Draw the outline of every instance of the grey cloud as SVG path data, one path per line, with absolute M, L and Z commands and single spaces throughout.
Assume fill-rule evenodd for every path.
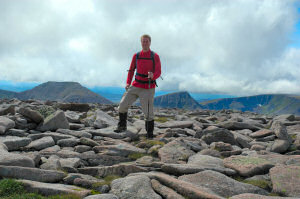
M 238 95 L 291 92 L 300 94 L 300 81 L 295 74 L 299 74 L 300 54 L 299 49 L 287 47 L 290 43 L 290 35 L 299 17 L 295 3 L 299 1 L 266 0 L 262 1 L 243 0 L 229 1 L 220 0 L 212 1 L 203 1 L 191 0 L 187 1 L 171 0 L 162 1 L 128 0 L 98 0 L 94 1 L 80 0 L 65 1 L 51 0 L 27 0 L 19 1 L 1 0 L 0 5 L 0 71 L 0 79 L 16 81 L 33 81 L 38 82 L 51 81 L 77 81 L 88 86 L 124 86 L 127 76 L 126 72 L 131 61 L 132 55 L 140 49 L 139 37 L 146 32 L 152 36 L 152 49 L 161 56 L 163 81 L 159 80 L 159 89 L 184 90 L 196 92 L 225 93 Z

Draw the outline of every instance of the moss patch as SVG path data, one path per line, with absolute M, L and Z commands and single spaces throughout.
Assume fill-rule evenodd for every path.
M 1 180 L 0 181 L 0 199 L 80 199 L 80 197 L 76 195 L 72 194 L 57 195 L 45 197 L 39 194 L 35 193 L 29 193 L 24 189 L 24 185 L 20 182 L 17 181 L 13 179 L 3 179 Z
M 235 158 L 231 160 L 234 163 L 240 165 L 258 165 L 268 163 L 268 161 L 260 158 L 252 157 L 247 157 L 243 158 Z
M 23 184 L 12 179 L 4 179 L 0 181 L 0 196 L 8 196 L 14 194 L 21 194 L 25 192 L 24 189 Z
M 133 160 L 136 160 L 142 157 L 147 155 L 148 154 L 140 153 L 132 153 L 134 154 L 130 154 L 128 157 Z
M 55 109 L 51 108 L 53 107 L 47 106 L 43 106 L 37 110 L 44 118 L 46 118 L 51 115 L 55 112 Z
M 98 187 L 100 187 L 104 185 L 110 185 L 113 180 L 121 178 L 121 176 L 115 175 L 109 175 L 104 178 L 102 179 L 105 181 L 101 182 L 98 182 L 93 184 L 92 186 L 94 189 Z
M 155 121 L 160 123 L 164 123 L 168 121 L 168 118 L 166 117 L 155 117 L 154 120 Z
M 251 184 L 255 186 L 259 187 L 263 189 L 268 189 L 271 185 L 272 184 L 268 181 L 264 180 L 245 180 L 242 182 L 249 184 Z

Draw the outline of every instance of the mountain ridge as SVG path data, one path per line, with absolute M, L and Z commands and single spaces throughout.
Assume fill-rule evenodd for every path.
M 113 104 L 114 103 L 98 94 L 91 91 L 77 82 L 60 82 L 48 81 L 37 86 L 31 89 L 21 92 L 14 92 L 2 90 L 0 93 L 0 98 L 6 98 L 4 97 L 13 98 L 17 98 L 21 100 L 26 100 L 31 99 L 57 101 L 66 102 L 89 103 Z

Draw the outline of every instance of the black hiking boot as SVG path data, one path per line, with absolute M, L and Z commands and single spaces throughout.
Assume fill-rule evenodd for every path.
M 118 133 L 121 132 L 128 130 L 127 129 L 127 112 L 125 113 L 119 113 L 119 120 L 117 128 L 113 131 Z
M 154 136 L 153 137 L 154 125 L 154 120 L 150 120 L 152 121 L 145 121 L 145 128 L 147 132 L 147 137 L 148 139 L 152 139 Z

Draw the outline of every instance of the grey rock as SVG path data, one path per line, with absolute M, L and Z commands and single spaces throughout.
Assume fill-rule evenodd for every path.
M 47 196 L 54 195 L 75 195 L 81 198 L 82 198 L 90 194 L 92 192 L 89 190 L 85 189 L 75 186 L 70 185 L 58 184 L 50 183 L 52 184 L 46 183 L 33 181 L 27 180 L 17 180 L 20 182 L 25 185 L 24 186 L 26 191 L 29 192 L 39 193 L 39 194 Z
M 262 195 L 266 195 L 269 193 L 268 192 L 260 188 L 253 185 L 248 184 L 239 182 L 233 179 L 228 177 L 225 175 L 218 172 L 212 171 L 205 171 L 194 174 L 193 174 L 181 176 L 177 179 L 182 180 L 188 182 L 194 185 L 207 188 L 211 190 L 217 194 L 223 197 L 230 197 L 238 194 L 245 193 L 257 193 Z
M 282 153 L 286 152 L 290 145 L 290 142 L 286 140 L 276 139 L 271 148 L 271 152 Z
M 55 145 L 55 143 L 52 137 L 48 136 L 46 137 L 44 137 L 40 139 L 32 141 L 30 144 L 25 147 L 26 148 L 30 150 L 38 150 L 38 151 Z
M 284 114 L 282 115 L 281 115 L 274 117 L 275 122 L 277 120 L 285 121 L 283 120 L 294 121 L 295 121 L 295 115 L 291 114 Z
M 275 135 L 280 139 L 282 140 L 286 140 L 291 143 L 292 143 L 292 139 L 288 133 L 287 132 L 286 126 L 284 125 L 279 121 L 274 121 L 271 127 L 274 131 Z
M 78 145 L 74 147 L 74 151 L 80 153 L 86 152 L 92 150 L 92 147 L 84 145 Z
M 189 146 L 180 138 L 177 138 L 177 139 L 168 143 L 161 148 L 159 149 L 158 154 L 162 162 L 167 163 L 177 163 L 181 161 L 186 161 L 190 156 L 195 154 L 195 152 L 191 150 Z
M 4 106 L 0 107 L 0 116 L 5 115 L 12 114 L 10 115 L 15 115 L 15 105 L 7 105 L 9 106 Z
M 99 153 L 101 152 L 102 154 L 114 156 L 121 156 L 126 157 L 130 155 L 131 154 L 140 153 L 144 154 L 147 152 L 143 149 L 141 149 L 130 144 L 126 143 L 119 143 L 121 144 L 113 145 L 100 146 L 96 146 L 92 149 L 97 153 Z
M 164 198 L 171 199 L 183 199 L 185 198 L 173 190 L 163 185 L 158 181 L 154 179 L 151 180 L 152 188 Z
M 257 194 L 246 193 L 242 194 L 236 195 L 232 197 L 229 198 L 232 199 L 297 199 L 299 198 L 289 197 L 273 196 L 264 196 Z
M 190 183 L 180 180 L 177 179 L 171 176 L 158 172 L 149 172 L 144 174 L 148 176 L 152 179 L 155 179 L 161 183 L 162 184 L 172 189 L 178 193 L 188 198 L 193 199 L 205 198 L 206 199 L 219 199 L 223 198 L 219 196 L 214 193 L 210 190 L 204 187 L 196 186 Z
M 232 131 L 234 132 L 232 132 L 237 143 L 244 148 L 249 148 L 251 147 L 249 143 L 253 140 L 253 139 L 247 136 L 237 132 Z
M 50 156 L 56 154 L 57 152 L 61 150 L 61 149 L 58 145 L 54 145 L 54 146 L 49 147 L 39 151 L 39 153 L 46 156 Z
M 147 199 L 162 199 L 161 195 L 156 194 L 152 188 L 151 182 L 149 177 L 141 175 L 139 176 L 132 176 L 114 180 L 111 184 L 111 193 L 114 194 L 120 198 L 125 199 L 142 199 L 140 198 Z
M 8 135 L 12 136 L 25 137 L 29 135 L 29 133 L 26 133 L 26 131 L 22 129 L 10 129 L 8 130 L 7 130 L 5 134 Z
M 69 122 L 70 130 L 77 130 L 82 129 L 86 126 L 84 124 L 70 123 Z
M 79 158 L 67 158 L 63 159 L 63 158 L 59 160 L 60 164 L 61 164 L 62 168 L 78 168 L 81 164 L 81 159 Z
M 45 137 L 49 137 L 49 136 L 53 138 L 54 142 L 56 143 L 60 140 L 62 139 L 75 138 L 74 136 L 62 134 L 61 133 L 49 132 L 43 132 L 45 133 L 41 133 L 29 134 L 31 135 L 27 136 L 33 140 L 35 140 Z
M 239 130 L 248 129 L 256 131 L 260 129 L 260 128 L 249 123 L 241 122 L 230 121 L 228 122 L 224 122 L 218 125 L 221 127 L 229 130 Z
M 70 173 L 63 179 L 65 183 L 70 184 L 74 184 L 74 180 L 78 178 L 87 180 L 92 181 L 96 181 L 94 182 L 100 181 L 99 179 L 89 175 L 86 175 L 78 173 Z
M 57 142 L 57 146 L 58 145 L 61 147 L 72 147 L 76 146 L 79 142 L 79 140 L 77 139 L 71 138 L 67 138 L 69 139 L 62 139 Z
M 56 112 L 49 116 L 45 119 L 41 126 L 38 127 L 38 130 L 41 131 L 55 131 L 60 128 L 65 129 L 69 129 L 69 123 L 65 116 L 65 115 L 63 111 L 56 111 Z
M 99 129 L 108 127 L 109 126 L 116 126 L 118 122 L 112 117 L 106 113 L 100 110 L 97 110 L 96 113 L 96 120 L 94 122 L 94 128 L 99 128 Z
M 204 155 L 208 155 L 214 157 L 220 158 L 221 156 L 220 152 L 212 149 L 204 149 L 200 151 L 199 154 Z
M 253 157 L 238 155 L 240 156 L 233 156 L 223 159 L 223 163 L 225 167 L 233 169 L 237 171 L 240 176 L 249 177 L 256 175 L 264 174 L 268 172 L 270 168 L 271 168 L 275 165 L 272 162 L 259 157 L 251 156 Z
M 57 157 L 59 156 L 53 155 L 51 156 L 50 156 L 46 162 L 40 166 L 41 169 L 50 170 L 57 170 L 62 169 L 62 167 L 59 159 L 61 158 Z
M 43 116 L 37 111 L 33 110 L 30 108 L 25 107 L 21 107 L 18 111 L 20 114 L 27 118 L 28 118 L 38 124 L 44 120 Z
M 250 137 L 255 138 L 261 138 L 275 134 L 274 133 L 274 131 L 269 129 L 262 129 L 260 130 L 259 130 L 251 134 L 250 133 Z
M 283 165 L 278 165 L 270 169 L 270 176 L 272 183 L 272 192 L 285 196 L 294 197 L 300 198 L 300 179 L 299 175 L 300 171 L 300 166 L 288 165 L 289 166 Z
M 170 174 L 178 176 L 190 174 L 194 174 L 199 172 L 207 170 L 211 170 L 225 174 L 231 176 L 236 174 L 236 172 L 234 170 L 223 167 L 209 165 L 205 166 L 201 166 L 194 164 L 165 164 L 161 166 L 162 171 L 168 174 Z
M 90 109 L 91 108 L 89 104 L 81 103 L 59 103 L 58 102 L 57 107 L 60 109 L 64 111 L 70 110 L 68 111 L 84 112 L 88 112 Z
M 66 112 L 65 110 L 65 115 L 67 119 L 70 123 L 80 123 L 80 118 L 85 116 L 87 114 L 85 113 L 80 113 L 72 111 L 67 110 Z
M 41 169 L 24 167 L 12 166 L 1 166 L 0 164 L 0 176 L 7 178 L 14 178 L 30 180 L 42 182 L 58 182 L 62 180 L 65 176 L 64 172 L 59 171 L 45 170 Z
M 214 142 L 210 144 L 210 148 L 221 152 L 224 151 L 232 151 L 233 149 L 233 148 L 230 144 L 222 142 Z
M 27 145 L 32 141 L 30 140 L 32 139 L 28 138 L 13 136 L 7 136 L 4 138 L 0 138 L 0 142 L 1 140 L 7 147 L 9 152 L 10 151 L 14 151 L 18 150 L 23 147 Z
M 213 142 L 218 142 L 220 141 L 234 145 L 237 145 L 237 143 L 234 138 L 234 135 L 228 130 L 223 128 L 213 127 L 208 127 L 207 129 L 203 130 L 203 136 L 200 138 L 208 144 L 210 144 Z
M 250 150 L 260 151 L 263 150 L 264 150 L 268 147 L 260 145 L 256 144 L 255 144 L 251 146 Z
M 35 163 L 34 160 L 26 156 L 18 154 L 10 153 L 7 152 L 3 150 L 0 150 L 0 165 L 12 166 L 29 167 L 35 167 Z
M 254 139 L 257 141 L 260 142 L 266 142 L 273 141 L 277 138 L 276 137 L 275 135 L 271 135 L 266 137 Z
M 191 121 L 167 121 L 169 122 L 162 123 L 157 125 L 158 128 L 191 128 L 193 127 L 193 123 L 195 122 Z
M 196 165 L 203 168 L 209 168 L 210 170 L 225 171 L 221 173 L 227 173 L 233 175 L 231 174 L 235 172 L 233 170 L 227 171 L 224 166 L 223 161 L 221 158 L 214 157 L 207 155 L 203 155 L 200 153 L 198 153 L 194 155 L 189 157 L 187 164 L 190 165 Z
M 83 137 L 88 138 L 92 138 L 92 134 L 86 131 L 87 130 L 77 131 L 66 129 L 57 129 L 56 132 L 59 133 L 69 135 L 80 138 Z
M 1 134 L 5 134 L 5 133 L 7 130 L 15 127 L 15 122 L 12 120 L 4 116 L 0 116 L 0 136 Z
M 119 199 L 116 195 L 112 194 L 96 194 L 98 195 L 93 195 L 85 197 L 84 199 Z
M 100 144 L 97 142 L 93 140 L 88 138 L 82 137 L 83 138 L 79 138 L 81 139 L 79 140 L 81 144 L 93 147 L 95 146 L 99 146 Z

